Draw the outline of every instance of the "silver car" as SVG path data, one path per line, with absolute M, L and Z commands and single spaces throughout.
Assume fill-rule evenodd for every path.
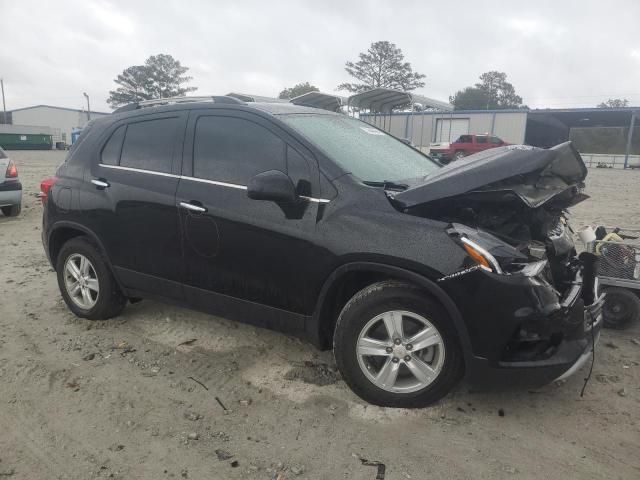
M 22 186 L 18 176 L 18 171 L 16 165 L 10 159 L 7 153 L 0 147 L 0 209 L 5 216 L 18 216 L 21 210 L 22 196 Z

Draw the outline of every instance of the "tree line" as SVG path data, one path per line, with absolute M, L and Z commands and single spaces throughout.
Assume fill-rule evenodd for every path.
M 114 108 L 126 104 L 146 100 L 184 95 L 197 90 L 197 87 L 187 85 L 193 78 L 185 74 L 190 70 L 168 54 L 151 55 L 142 65 L 128 67 L 114 79 L 117 88 L 109 92 L 108 104 Z M 371 44 L 367 51 L 359 54 L 357 61 L 346 61 L 344 69 L 355 81 L 337 85 L 336 90 L 357 93 L 374 88 L 387 88 L 405 91 L 410 91 L 424 87 L 426 75 L 414 71 L 410 63 L 405 60 L 402 50 L 389 41 L 379 41 Z M 508 82 L 506 73 L 497 71 L 489 71 L 479 75 L 479 82 L 458 91 L 448 98 L 455 110 L 484 110 L 528 108 L 512 84 Z M 291 99 L 306 93 L 319 90 L 316 86 L 307 81 L 283 89 L 277 96 L 282 99 Z M 630 104 L 627 99 L 610 99 L 596 106 L 602 108 L 617 108 L 626 107 Z

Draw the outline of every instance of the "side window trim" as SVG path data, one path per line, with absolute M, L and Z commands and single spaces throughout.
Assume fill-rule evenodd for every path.
M 239 184 L 199 178 L 193 176 L 194 145 L 196 130 L 195 126 L 199 118 L 205 116 L 218 116 L 238 118 L 253 122 L 265 128 L 282 140 L 286 147 L 290 147 L 300 154 L 311 167 L 314 176 L 313 181 L 314 188 L 317 188 L 317 196 L 310 197 L 299 195 L 303 199 L 315 203 L 329 203 L 332 199 L 321 197 L 320 180 L 321 172 L 317 160 L 313 154 L 308 152 L 308 148 L 298 142 L 290 142 L 282 132 L 282 128 L 278 125 L 250 112 L 225 110 L 225 109 L 206 109 L 201 110 L 190 110 L 186 126 L 181 166 L 178 170 L 180 179 L 183 180 L 209 184 L 213 186 L 246 190 L 248 186 Z

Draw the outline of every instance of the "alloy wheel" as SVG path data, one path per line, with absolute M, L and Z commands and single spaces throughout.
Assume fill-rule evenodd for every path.
M 73 254 L 68 257 L 64 266 L 64 280 L 66 291 L 73 302 L 79 307 L 85 310 L 89 310 L 94 307 L 98 299 L 99 291 L 99 283 L 96 271 L 90 260 L 82 254 Z
M 381 389 L 396 393 L 409 393 L 421 390 L 433 383 L 441 372 L 445 358 L 445 347 L 443 339 L 436 327 L 423 316 L 409 311 L 394 310 L 377 315 L 364 326 L 358 338 L 356 351 L 359 365 L 362 371 L 371 382 Z

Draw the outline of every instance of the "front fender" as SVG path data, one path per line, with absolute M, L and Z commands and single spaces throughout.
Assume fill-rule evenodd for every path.
M 402 279 L 419 286 L 437 299 L 443 306 L 452 320 L 456 329 L 465 358 L 470 360 L 473 358 L 471 344 L 467 329 L 459 310 L 448 294 L 433 281 L 421 274 L 400 267 L 379 263 L 362 261 L 343 264 L 334 270 L 325 281 L 319 294 L 313 314 L 307 322 L 305 328 L 308 339 L 318 347 L 323 348 L 325 343 L 322 333 L 323 324 L 325 320 L 321 318 L 322 307 L 332 286 L 346 274 L 356 271 L 363 271 L 383 274 L 395 278 Z

